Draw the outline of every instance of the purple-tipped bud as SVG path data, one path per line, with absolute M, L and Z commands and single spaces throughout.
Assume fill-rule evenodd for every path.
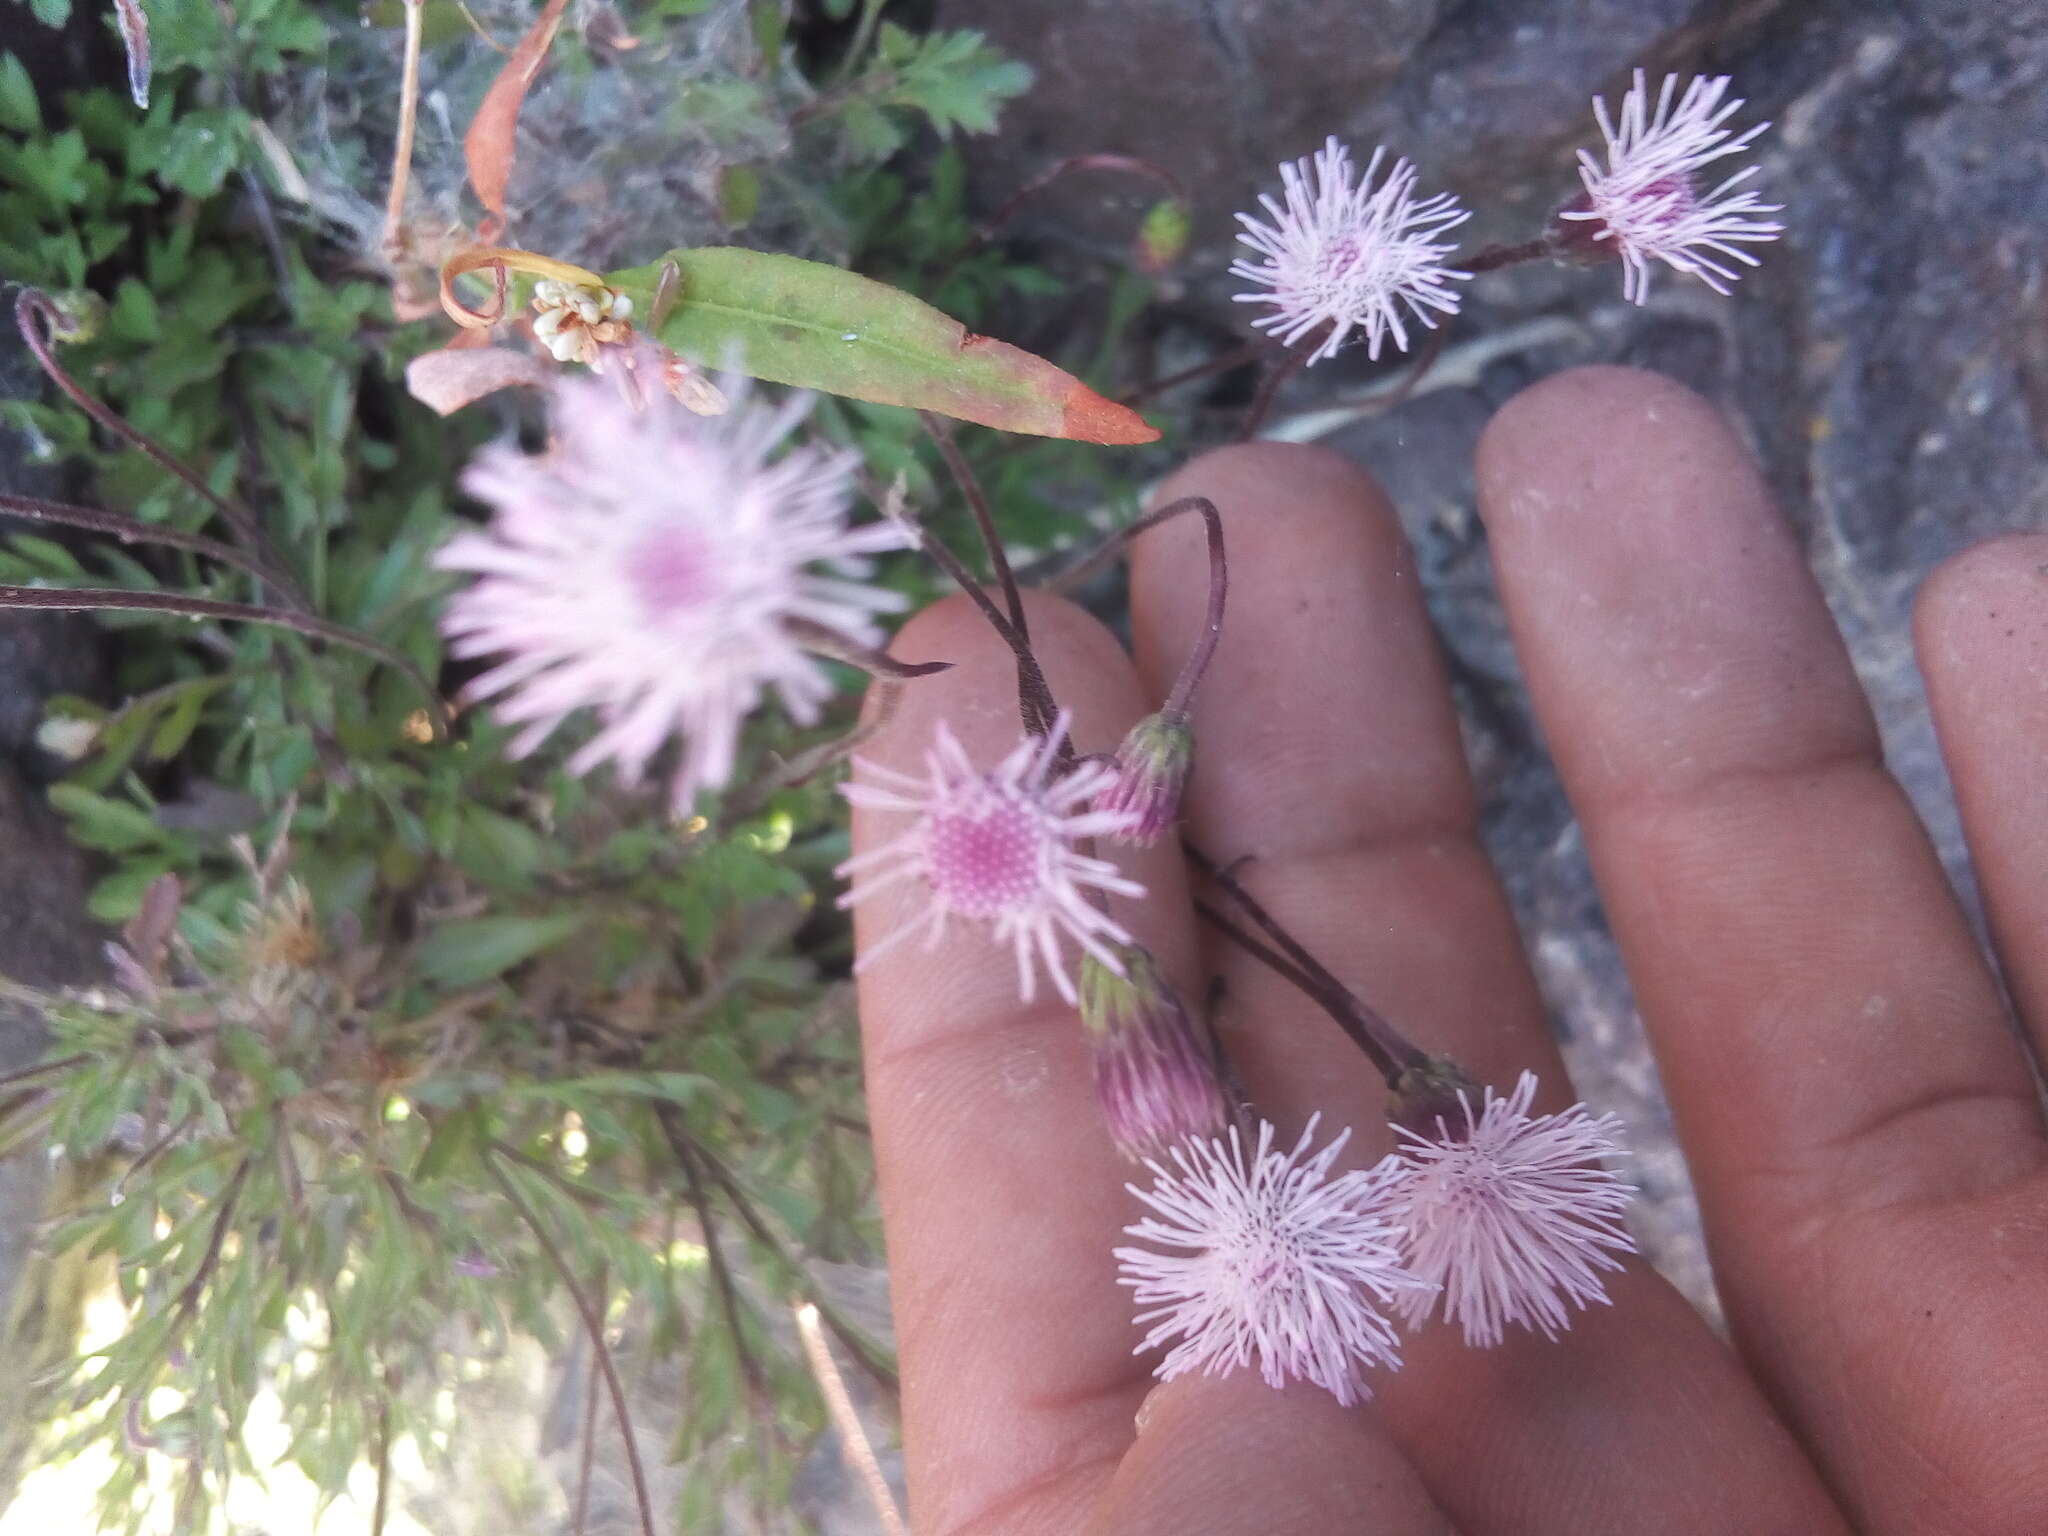
M 1117 841 L 1147 847 L 1157 842 L 1178 819 L 1183 792 L 1193 757 L 1193 734 L 1185 720 L 1155 713 L 1134 726 L 1116 751 L 1117 778 L 1098 800 L 1099 811 L 1125 814 L 1130 820 L 1110 837 Z
M 1188 1138 L 1220 1135 L 1228 1122 L 1228 1107 L 1209 1048 L 1179 998 L 1147 951 L 1137 946 L 1115 946 L 1114 955 L 1122 976 L 1091 953 L 1084 958 L 1080 983 L 1080 1013 L 1094 1052 L 1095 1080 L 1099 1102 L 1118 1150 L 1133 1161 L 1161 1157 L 1167 1148 Z

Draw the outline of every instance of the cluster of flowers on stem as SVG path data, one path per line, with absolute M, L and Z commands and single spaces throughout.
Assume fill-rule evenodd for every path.
M 1272 1123 L 1249 1114 L 1216 1037 L 1118 915 L 1147 893 L 1098 843 L 1155 844 L 1173 833 L 1195 757 L 1190 705 L 1221 628 L 1227 577 L 1217 510 L 1201 502 L 1212 555 L 1209 626 L 1168 698 L 1107 756 L 1078 757 L 1031 654 L 1018 607 L 1007 623 L 954 558 L 898 518 L 857 526 L 849 515 L 856 456 L 795 438 L 807 403 L 726 398 L 656 347 L 643 360 L 624 295 L 550 279 L 534 291 L 534 334 L 558 361 L 627 366 L 555 386 L 548 452 L 487 448 L 463 479 L 495 518 L 445 545 L 439 564 L 471 578 L 443 619 L 456 657 L 491 661 L 469 688 L 517 730 L 510 750 L 528 752 L 587 710 L 598 726 L 568 761 L 573 772 L 608 763 L 629 783 L 678 740 L 667 793 L 676 814 L 736 776 L 743 722 L 771 696 L 797 724 L 815 723 L 834 687 L 820 659 L 850 662 L 893 683 L 931 670 L 883 657 L 878 619 L 902 600 L 868 580 L 874 555 L 917 542 L 968 585 L 1018 658 L 1022 739 L 986 768 L 941 724 L 917 774 L 858 757 L 844 797 L 895 827 L 841 867 L 847 907 L 890 892 L 896 922 L 859 963 L 975 925 L 1007 953 L 1026 1003 L 1044 979 L 1079 1016 L 1110 1141 L 1152 1180 L 1129 1188 L 1147 1210 L 1116 1255 L 1164 1377 L 1253 1366 L 1270 1382 L 1310 1380 L 1347 1403 L 1368 1395 L 1368 1373 L 1399 1366 L 1401 1333 L 1439 1314 L 1477 1348 L 1499 1345 L 1512 1327 L 1556 1338 L 1630 1252 L 1618 1124 L 1579 1105 L 1538 1114 L 1532 1073 L 1503 1093 L 1403 1040 L 1238 891 L 1235 897 L 1287 954 L 1274 962 L 1358 1039 L 1393 1089 L 1393 1150 L 1375 1163 L 1346 1165 L 1350 1129 L 1317 1146 L 1314 1116 L 1289 1149 Z M 1338 140 L 1280 171 L 1283 193 L 1243 220 L 1242 301 L 1267 307 L 1253 323 L 1313 364 L 1358 338 L 1370 357 L 1455 313 L 1472 273 L 1536 256 L 1621 263 L 1625 297 L 1642 303 L 1652 262 L 1694 275 L 1721 292 L 1780 230 L 1740 169 L 1708 188 L 1704 168 L 1749 150 L 1764 125 L 1735 132 L 1725 78 L 1650 86 L 1640 71 L 1615 114 L 1595 103 L 1606 156 L 1581 155 L 1582 190 L 1535 240 L 1450 265 L 1465 212 L 1449 194 L 1418 196 L 1416 167 L 1377 149 L 1360 172 Z M 984 517 L 989 558 L 1008 583 L 1008 568 Z

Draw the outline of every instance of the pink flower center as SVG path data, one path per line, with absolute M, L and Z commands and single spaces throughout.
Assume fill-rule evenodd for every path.
M 1638 195 L 1639 204 L 1645 210 L 1656 210 L 1652 216 L 1659 225 L 1675 225 L 1693 210 L 1696 201 L 1690 177 L 1679 173 L 1663 177 L 1645 186 Z
M 640 545 L 629 554 L 625 578 L 649 618 L 659 623 L 679 610 L 701 604 L 714 592 L 712 564 L 703 541 L 666 530 Z
M 929 813 L 923 826 L 927 876 L 940 903 L 966 916 L 987 919 L 1029 903 L 1041 892 L 1046 832 L 1035 809 L 1015 799 L 979 793 Z

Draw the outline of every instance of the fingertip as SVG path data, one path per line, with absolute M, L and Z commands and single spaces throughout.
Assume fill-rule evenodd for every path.
M 1922 585 L 1914 606 L 1914 633 L 1924 668 L 1932 673 L 1971 668 L 1971 662 L 1980 658 L 1993 663 L 2030 652 L 2038 672 L 2041 646 L 2048 645 L 2048 534 L 2018 533 L 1995 537 L 1967 548 L 1943 561 Z
M 1589 488 L 1626 492 L 1682 469 L 1752 472 L 1752 463 L 1719 411 L 1696 392 L 1660 374 L 1621 366 L 1591 366 L 1567 370 L 1525 389 L 1503 406 L 1481 435 L 1474 462 L 1485 521 L 1534 517 L 1583 504 Z

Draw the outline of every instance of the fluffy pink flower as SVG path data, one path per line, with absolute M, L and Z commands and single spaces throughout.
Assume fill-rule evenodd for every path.
M 1769 123 L 1760 123 L 1736 135 L 1723 125 L 1743 104 L 1741 99 L 1724 100 L 1729 77 L 1695 78 L 1673 107 L 1679 77 L 1667 75 L 1652 111 L 1644 73 L 1638 70 L 1621 106 L 1618 127 L 1601 97 L 1594 104 L 1608 154 L 1605 170 L 1590 150 L 1579 154 L 1585 199 L 1559 213 L 1560 220 L 1587 221 L 1586 239 L 1601 243 L 1624 263 L 1624 297 L 1640 304 L 1646 299 L 1650 260 L 1658 260 L 1679 271 L 1696 275 L 1722 295 L 1740 275 L 1727 261 L 1755 267 L 1758 260 L 1740 246 L 1777 239 L 1784 226 L 1756 216 L 1782 211 L 1750 190 L 1737 190 L 1758 168 L 1747 165 L 1708 192 L 1699 187 L 1695 174 L 1714 161 L 1744 152 Z
M 1274 311 L 1252 322 L 1290 345 L 1326 324 L 1330 330 L 1308 360 L 1312 363 L 1335 353 L 1353 329 L 1363 331 L 1369 358 L 1376 359 L 1389 332 L 1398 350 L 1408 349 L 1403 307 L 1425 327 L 1435 328 L 1434 312 L 1456 313 L 1460 296 L 1449 284 L 1469 277 L 1442 264 L 1456 245 L 1437 238 L 1470 217 L 1448 193 L 1417 201 L 1413 195 L 1417 172 L 1406 159 L 1396 160 L 1382 183 L 1373 186 L 1386 152 L 1377 148 L 1363 174 L 1354 182 L 1349 150 L 1333 136 L 1316 155 L 1281 167 L 1285 205 L 1262 193 L 1260 201 L 1273 223 L 1240 213 L 1241 241 L 1260 253 L 1261 260 L 1238 259 L 1230 273 L 1268 290 L 1235 295 L 1236 301 L 1271 305 Z
M 638 782 L 652 756 L 674 735 L 685 743 L 669 788 L 674 809 L 686 810 L 698 788 L 723 785 L 734 767 L 740 725 L 771 690 L 798 723 L 811 723 L 834 686 L 807 648 L 805 636 L 870 648 L 882 640 L 873 615 L 903 607 L 900 596 L 862 583 L 868 554 L 906 542 L 898 526 L 848 527 L 853 454 L 805 445 L 774 455 L 809 406 L 802 396 L 775 407 L 744 395 L 727 416 L 703 419 L 656 392 L 636 410 L 609 383 L 565 378 L 552 392 L 552 449 L 536 457 L 499 444 L 482 450 L 463 476 L 464 489 L 496 508 L 490 528 L 458 534 L 435 557 L 442 568 L 475 573 L 476 580 L 449 601 L 441 621 L 455 656 L 503 658 L 469 687 L 505 721 L 523 726 L 511 750 L 529 753 L 580 708 L 594 709 L 601 728 L 568 762 L 579 775 L 611 760 L 624 782 Z
M 1368 1367 L 1399 1368 L 1398 1337 L 1384 1309 L 1429 1287 L 1405 1268 L 1381 1183 L 1371 1171 L 1329 1172 L 1350 1132 L 1310 1157 L 1313 1117 L 1291 1153 L 1274 1150 L 1274 1127 L 1262 1122 L 1249 1158 L 1235 1127 L 1223 1138 L 1195 1139 L 1172 1148 L 1173 1170 L 1148 1161 L 1156 1180 L 1150 1191 L 1128 1186 L 1155 1214 L 1125 1229 L 1127 1235 L 1158 1248 L 1119 1248 L 1120 1283 L 1132 1287 L 1140 1324 L 1152 1323 L 1139 1352 L 1176 1340 L 1156 1372 L 1165 1381 L 1196 1370 L 1215 1375 L 1254 1363 L 1269 1386 L 1297 1377 L 1321 1385 L 1345 1405 L 1371 1396 L 1363 1376 Z
M 1445 1318 L 1461 1325 L 1469 1345 L 1498 1345 L 1506 1323 L 1539 1330 L 1551 1339 L 1570 1324 L 1566 1303 L 1581 1308 L 1608 1301 L 1598 1272 L 1622 1268 L 1611 1252 L 1635 1250 L 1621 1220 L 1632 1191 L 1600 1162 L 1623 1154 L 1616 1116 L 1593 1116 L 1582 1104 L 1555 1115 L 1528 1114 L 1538 1079 L 1525 1071 L 1512 1095 L 1500 1100 L 1489 1086 L 1476 1116 L 1466 1093 L 1458 1094 L 1465 1124 L 1454 1128 L 1439 1118 L 1434 1137 L 1395 1125 L 1404 1145 L 1380 1166 L 1392 1200 L 1391 1220 L 1403 1228 L 1406 1265 L 1434 1289 L 1404 1294 L 1398 1306 L 1411 1327 L 1431 1314 L 1439 1286 Z
M 1068 723 L 1063 713 L 1047 737 L 1026 737 L 995 769 L 980 772 L 943 722 L 939 725 L 923 779 L 856 757 L 859 775 L 840 791 L 856 806 L 908 814 L 914 819 L 897 837 L 840 865 L 838 874 L 855 877 L 838 904 L 844 908 L 902 880 L 920 880 L 928 894 L 923 912 L 862 953 L 861 968 L 916 932 L 935 945 L 954 916 L 989 924 L 997 941 L 1014 946 L 1021 998 L 1033 1000 L 1037 965 L 1041 959 L 1061 997 L 1072 1005 L 1078 997 L 1060 950 L 1063 935 L 1115 972 L 1121 969 L 1113 946 L 1129 943 L 1130 934 L 1091 901 L 1091 890 L 1141 897 L 1145 888 L 1120 875 L 1113 864 L 1080 851 L 1079 842 L 1123 827 L 1127 814 L 1088 809 L 1114 772 L 1098 761 L 1056 776 L 1054 770 Z

